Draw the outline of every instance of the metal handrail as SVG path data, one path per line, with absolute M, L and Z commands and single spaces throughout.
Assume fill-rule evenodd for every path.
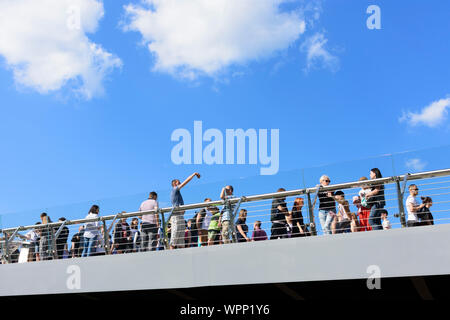
M 332 191 L 344 189 L 349 189 L 369 185 L 380 185 L 394 183 L 400 180 L 404 180 L 406 175 L 409 182 L 410 181 L 438 177 L 450 176 L 450 169 L 437 170 L 411 174 L 402 175 L 370 180 L 356 181 L 320 187 L 321 191 Z M 319 186 L 310 188 L 298 189 L 288 191 L 278 192 L 247 196 L 243 199 L 238 197 L 227 200 L 234 205 L 240 201 L 243 203 L 264 200 L 311 194 L 317 192 Z M 225 200 L 219 200 L 215 201 L 205 202 L 179 206 L 174 208 L 172 207 L 161 208 L 157 210 L 132 212 L 120 214 L 121 217 L 126 218 L 150 214 L 167 213 L 197 209 L 213 206 L 220 206 L 225 204 Z M 6 233 L 18 231 L 23 231 L 33 229 L 38 229 L 48 227 L 60 227 L 64 222 L 53 222 L 48 224 L 42 225 L 43 224 L 2 229 L 0 232 Z M 65 220 L 65 225 L 73 225 L 97 221 L 102 222 L 112 220 L 118 215 L 109 215 L 92 219 Z

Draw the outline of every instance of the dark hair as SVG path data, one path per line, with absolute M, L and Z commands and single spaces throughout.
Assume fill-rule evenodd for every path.
M 372 168 L 370 171 L 374 172 L 377 179 L 382 178 L 382 175 L 379 169 L 377 168 Z
M 283 188 L 280 188 L 276 191 L 278 192 L 282 192 L 287 191 Z
M 41 213 L 40 217 L 42 218 L 48 215 L 46 214 L 48 213 L 42 212 L 44 213 Z
M 174 179 L 171 181 L 171 185 L 174 186 L 174 182 L 177 181 L 179 181 L 179 179 Z
M 59 217 L 59 221 L 66 221 L 66 218 L 65 217 L 61 217 L 60 219 Z
M 337 191 L 333 194 L 336 196 L 341 196 L 339 195 L 344 196 L 345 196 L 344 192 L 340 190 Z
M 153 192 L 150 192 L 149 198 L 152 199 L 156 199 L 157 197 L 157 193 L 155 191 L 151 191 Z
M 428 203 L 432 202 L 432 199 L 429 197 L 425 197 L 423 196 L 421 197 L 422 203 Z
M 93 213 L 98 214 L 99 212 L 99 206 L 97 205 L 92 205 L 92 206 L 89 211 L 89 213 Z
M 230 185 L 226 186 L 229 187 L 229 190 L 230 188 L 232 193 L 234 190 L 232 186 Z

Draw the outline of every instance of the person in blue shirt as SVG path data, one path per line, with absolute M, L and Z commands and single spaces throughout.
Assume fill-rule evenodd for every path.
M 185 245 L 185 228 L 184 211 L 174 211 L 170 219 L 171 227 L 170 249 L 183 248 Z M 195 177 L 200 178 L 200 174 L 196 172 L 188 177 L 185 181 L 181 183 L 180 180 L 176 179 L 172 180 L 171 202 L 173 207 L 184 206 L 184 201 L 182 196 L 180 190 Z

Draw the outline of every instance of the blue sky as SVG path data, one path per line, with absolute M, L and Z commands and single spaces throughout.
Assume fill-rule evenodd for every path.
M 94 66 L 77 61 L 78 50 L 69 65 L 59 64 L 55 68 L 68 68 L 75 73 L 60 83 L 38 67 L 45 63 L 36 59 L 61 36 L 41 12 L 31 13 L 36 20 L 19 20 L 27 13 L 3 0 L 0 4 L 0 16 L 7 13 L 9 20 L 2 25 L 3 34 L 21 40 L 23 44 L 0 38 L 0 128 L 2 156 L 0 160 L 0 212 L 5 215 L 4 222 L 25 224 L 24 219 L 13 220 L 11 213 L 23 211 L 31 225 L 43 209 L 55 208 L 55 216 L 67 205 L 80 202 L 80 214 L 71 213 L 72 217 L 83 217 L 92 202 L 105 203 L 105 214 L 138 206 L 149 190 L 160 191 L 162 202 L 167 201 L 170 182 L 172 178 L 184 178 L 196 170 L 202 174 L 201 180 L 193 182 L 185 192 L 187 202 L 199 202 L 207 195 L 218 199 L 221 186 L 229 181 L 242 182 L 241 191 L 272 192 L 280 186 L 292 188 L 315 183 L 324 170 L 333 172 L 336 182 L 355 180 L 375 166 L 381 167 L 386 176 L 393 170 L 391 158 L 373 158 L 380 155 L 447 145 L 450 133 L 447 112 L 449 105 L 450 44 L 448 40 L 450 3 L 443 1 L 290 1 L 277 7 L 275 18 L 287 22 L 272 39 L 266 35 L 253 44 L 249 39 L 235 39 L 242 35 L 253 35 L 246 24 L 249 20 L 261 33 L 277 21 L 267 12 L 255 8 L 250 0 L 247 7 L 225 19 L 222 32 L 209 34 L 207 24 L 200 29 L 205 35 L 201 42 L 184 43 L 180 50 L 161 40 L 144 41 L 149 32 L 155 40 L 177 34 L 176 22 L 189 24 L 190 20 L 164 15 L 164 7 L 156 1 L 154 5 L 155 19 L 172 19 L 170 28 L 164 30 L 164 25 L 146 25 L 140 29 L 130 27 L 134 16 L 126 15 L 124 6 L 131 4 L 149 13 L 151 7 L 138 0 L 118 1 L 68 0 L 65 5 L 77 4 L 81 6 L 82 22 L 98 25 L 85 27 L 86 33 L 73 36 L 69 41 L 98 44 L 103 50 L 96 56 L 102 62 Z M 175 144 L 170 139 L 173 130 L 184 128 L 192 132 L 195 120 L 202 121 L 205 129 L 280 129 L 280 170 L 277 176 L 259 176 L 260 165 L 174 165 L 171 159 L 171 151 Z M 450 155 L 450 148 L 443 147 L 395 156 L 395 172 L 400 175 L 405 170 L 428 170 L 449 167 L 443 160 Z M 366 25 L 368 5 L 377 4 L 381 10 L 381 30 L 369 30 Z M 216 60 L 204 52 L 220 43 L 217 59 L 231 43 L 236 56 Z M 37 47 L 35 53 L 25 33 L 44 27 L 47 22 L 56 35 L 43 31 L 32 35 Z M 213 23 L 215 18 L 201 20 L 210 11 L 195 11 L 200 2 L 195 0 L 191 7 L 202 23 Z M 312 166 L 303 182 L 301 175 L 290 174 Z M 174 53 L 183 62 L 167 67 Z M 27 63 L 36 65 L 36 73 L 23 68 Z M 161 45 L 151 53 L 146 45 L 152 43 Z M 288 26 L 293 22 L 305 23 L 293 29 Z M 53 0 L 45 0 L 46 5 L 52 5 Z M 178 1 L 170 1 L 176 9 Z M 83 8 L 94 14 L 91 18 Z M 78 62 L 83 66 L 74 70 Z

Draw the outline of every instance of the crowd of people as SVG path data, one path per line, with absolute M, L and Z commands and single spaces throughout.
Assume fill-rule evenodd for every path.
M 48 226 L 52 221 L 46 213 L 42 213 L 36 225 L 44 225 L 18 236 L 29 241 L 29 261 L 84 257 L 99 255 L 151 251 L 223 244 L 267 240 L 269 238 L 260 220 L 254 221 L 251 236 L 247 222 L 247 210 L 236 206 L 230 199 L 235 198 L 233 186 L 227 185 L 221 190 L 220 197 L 223 201 L 223 206 L 209 205 L 210 198 L 204 199 L 205 206 L 196 212 L 192 218 L 185 220 L 184 211 L 175 208 L 185 205 L 180 191 L 195 177 L 200 178 L 200 174 L 196 172 L 183 181 L 175 179 L 171 182 L 172 189 L 170 196 L 173 210 L 166 224 L 162 222 L 158 213 L 159 206 L 157 192 L 151 191 L 147 199 L 140 204 L 139 212 L 155 212 L 131 218 L 130 225 L 126 218 L 119 214 L 117 221 L 113 221 L 108 228 L 98 219 L 100 211 L 99 205 L 93 205 L 85 218 L 89 221 L 78 228 L 78 232 L 72 236 L 69 247 L 69 230 L 67 226 L 57 228 Z M 368 181 L 351 200 L 357 212 L 351 212 L 350 205 L 343 191 L 327 191 L 323 189 L 330 185 L 331 181 L 327 174 L 320 177 L 317 196 L 319 203 L 319 221 L 324 235 L 388 229 L 392 228 L 387 212 L 384 185 L 371 183 L 370 180 L 382 178 L 380 170 L 375 168 L 370 171 L 370 179 L 361 176 L 360 181 Z M 306 237 L 315 234 L 316 227 L 313 222 L 305 223 L 302 211 L 305 200 L 301 197 L 296 197 L 290 210 L 285 197 L 277 197 L 272 200 L 270 212 L 270 240 L 284 238 Z M 430 208 L 433 203 L 431 198 L 422 196 L 422 205 L 416 200 L 419 192 L 418 186 L 412 183 L 409 187 L 409 195 L 406 200 L 407 226 L 411 227 L 434 224 Z M 277 192 L 287 191 L 281 187 Z M 64 222 L 63 216 L 59 221 Z

